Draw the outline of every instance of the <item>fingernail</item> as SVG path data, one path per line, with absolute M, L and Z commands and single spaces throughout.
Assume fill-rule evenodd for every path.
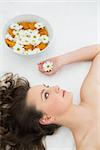
M 45 62 L 40 62 L 39 65 L 43 65 L 44 63 Z
M 41 62 L 41 64 L 44 64 L 44 62 Z

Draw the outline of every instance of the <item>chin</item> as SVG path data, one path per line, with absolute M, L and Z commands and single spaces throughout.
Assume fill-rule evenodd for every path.
M 73 93 L 70 92 L 70 96 L 72 101 L 73 101 Z
M 71 100 L 72 102 L 73 98 L 73 93 L 71 92 L 66 91 L 65 94 L 65 96 L 66 98 Z
M 74 94 L 70 93 L 70 99 L 72 105 L 73 103 L 73 95 Z
M 65 96 L 66 102 L 68 107 L 70 107 L 73 103 L 73 94 L 71 92 L 67 92 L 67 94 Z

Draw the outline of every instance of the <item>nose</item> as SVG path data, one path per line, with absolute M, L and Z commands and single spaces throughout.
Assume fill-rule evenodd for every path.
M 55 88 L 53 89 L 57 92 L 55 93 L 59 93 L 60 89 L 61 88 L 57 85 L 53 87 Z

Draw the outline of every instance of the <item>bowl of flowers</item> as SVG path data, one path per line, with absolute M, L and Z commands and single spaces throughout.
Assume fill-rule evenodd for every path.
M 53 37 L 53 31 L 51 26 L 49 22 L 43 18 L 35 15 L 20 15 L 10 20 L 6 25 L 4 29 L 4 42 L 7 47 L 14 52 L 18 54 L 25 55 L 32 55 L 43 52 L 44 51 L 49 47 Z

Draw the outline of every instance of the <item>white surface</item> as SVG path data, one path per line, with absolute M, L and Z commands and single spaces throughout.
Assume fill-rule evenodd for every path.
M 0 50 L 0 70 L 6 71 L 10 71 L 16 73 L 18 73 L 28 78 L 34 86 L 36 84 L 45 83 L 51 85 L 57 84 L 64 88 L 73 92 L 74 96 L 74 103 L 78 104 L 80 100 L 80 88 L 83 81 L 88 71 L 90 66 L 90 62 L 84 62 L 76 64 L 69 65 L 65 67 L 59 72 L 55 75 L 49 77 L 45 76 L 38 71 L 36 64 L 42 60 L 57 55 L 65 53 L 84 46 L 93 44 L 97 42 L 97 6 L 96 2 L 69 2 L 51 2 L 46 3 L 46 2 L 41 3 L 37 2 L 29 2 L 31 3 L 25 2 L 12 2 L 7 3 L 7 0 L 4 2 L 0 3 L 0 34 L 3 29 L 6 23 L 15 16 L 28 13 L 38 15 L 45 18 L 49 21 L 53 28 L 54 36 L 52 44 L 47 51 L 34 57 L 30 57 L 20 56 L 10 51 L 2 44 Z M 68 129 L 62 128 L 56 134 L 50 137 L 47 137 L 48 150 L 74 150 L 75 144 L 74 146 L 74 141 L 71 133 Z

